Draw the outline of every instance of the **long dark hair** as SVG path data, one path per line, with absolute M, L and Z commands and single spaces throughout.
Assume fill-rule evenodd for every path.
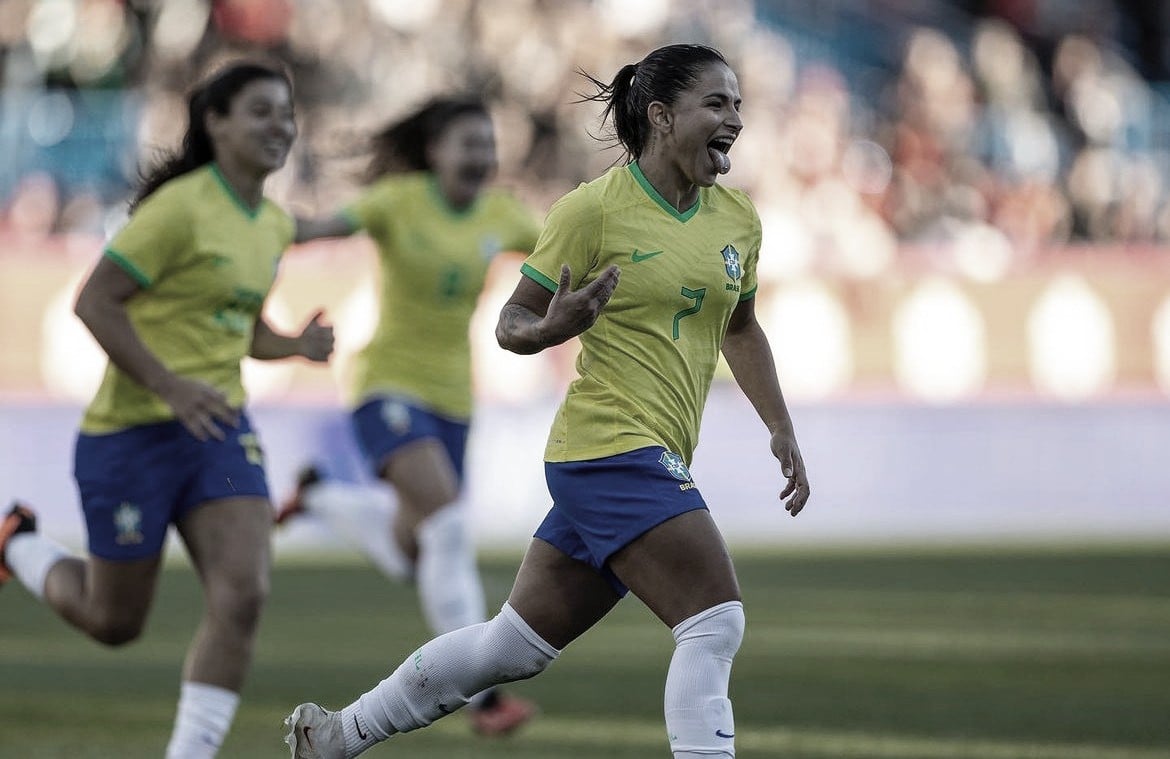
M 653 50 L 640 62 L 623 66 L 608 84 L 581 70 L 577 72 L 597 88 L 595 94 L 581 94 L 580 102 L 592 101 L 606 104 L 601 117 L 602 126 L 608 120 L 612 125 L 612 134 L 597 139 L 613 142 L 624 149 L 626 162 L 638 159 L 644 150 L 649 136 L 647 109 L 651 102 L 658 101 L 670 106 L 676 101 L 680 93 L 695 83 L 704 67 L 713 63 L 728 63 L 720 52 L 708 46 L 691 44 L 673 44 Z
M 433 168 L 430 164 L 427 155 L 428 148 L 432 142 L 441 136 L 446 127 L 457 119 L 467 115 L 478 115 L 490 119 L 488 107 L 484 101 L 472 96 L 450 96 L 434 98 L 409 115 L 386 126 L 371 138 L 373 154 L 365 173 L 365 181 L 373 181 L 386 174 L 416 171 L 429 171 Z
M 240 62 L 227 65 L 195 88 L 188 94 L 188 126 L 179 151 L 163 155 L 161 159 L 154 167 L 143 173 L 140 183 L 130 205 L 131 212 L 164 183 L 215 160 L 214 147 L 206 130 L 205 117 L 209 110 L 226 116 L 235 97 L 245 86 L 256 80 L 273 79 L 284 82 L 291 89 L 291 80 L 282 70 L 255 62 Z

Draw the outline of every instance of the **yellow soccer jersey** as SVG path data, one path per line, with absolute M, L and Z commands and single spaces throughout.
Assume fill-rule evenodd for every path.
M 471 351 L 468 330 L 492 257 L 503 251 L 531 252 L 539 232 L 539 222 L 523 204 L 505 192 L 488 190 L 463 212 L 451 208 L 442 196 L 432 175 L 425 173 L 387 176 L 372 186 L 344 212 L 354 226 L 365 229 L 377 244 L 381 268 L 380 318 L 373 338 L 357 357 L 352 402 L 358 403 L 375 394 L 393 393 L 406 396 L 449 418 L 469 419 L 472 409 Z
M 294 238 L 294 220 L 267 199 L 258 209 L 250 209 L 235 195 L 213 163 L 168 182 L 147 198 L 103 251 L 143 288 L 126 303 L 129 316 L 140 338 L 167 368 L 182 376 L 202 380 L 221 390 L 235 408 L 245 402 L 239 363 L 249 352 L 256 318 L 273 283 L 281 255 Z M 82 432 L 97 434 L 174 418 L 168 405 L 111 363 L 82 423 Z
M 555 292 L 562 263 L 571 266 L 573 290 L 581 287 L 613 263 L 621 268 L 621 281 L 596 323 L 580 337 L 581 349 L 576 366 L 578 374 L 554 420 L 546 449 L 546 461 L 556 462 L 594 459 L 659 444 L 681 455 L 689 465 L 697 441 L 701 417 L 731 313 L 740 301 L 754 296 L 761 229 L 757 213 L 745 193 L 716 185 L 700 189 L 698 202 L 680 214 L 647 181 L 636 164 L 619 167 L 563 196 L 551 209 L 536 250 L 522 266 L 523 273 Z

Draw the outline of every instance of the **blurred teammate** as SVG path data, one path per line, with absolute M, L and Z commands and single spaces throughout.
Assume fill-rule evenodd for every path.
M 271 515 L 260 444 L 245 412 L 239 364 L 246 355 L 265 360 L 297 356 L 325 362 L 333 347 L 332 329 L 313 317 L 298 336 L 277 335 L 261 315 L 283 251 L 294 237 L 294 220 L 263 196 L 264 179 L 283 165 L 296 134 L 289 79 L 278 70 L 244 61 L 227 67 L 191 92 L 188 125 L 182 148 L 143 179 L 126 226 L 113 238 L 80 292 L 75 310 L 110 358 L 105 377 L 83 420 L 75 451 L 75 472 L 88 531 L 89 559 L 79 559 L 36 531 L 33 511 L 17 503 L 0 526 L 0 568 L 3 580 L 12 574 L 65 620 L 95 640 L 115 647 L 139 637 L 150 609 L 170 523 L 177 528 L 204 587 L 204 613 L 185 661 L 175 726 L 165 754 L 169 759 L 214 757 L 230 727 L 249 665 L 261 607 L 268 591 Z
M 358 357 L 352 394 L 354 431 L 375 475 L 391 488 L 324 481 L 314 469 L 303 471 L 295 493 L 276 516 L 279 524 L 306 510 L 321 517 L 339 534 L 360 548 L 383 573 L 395 580 L 414 578 L 425 618 L 436 635 L 484 621 L 486 608 L 462 496 L 465 452 L 472 409 L 472 380 L 469 326 L 493 256 L 503 251 L 532 252 L 540 227 L 530 211 L 511 195 L 486 187 L 497 167 L 493 125 L 484 102 L 473 99 L 439 98 L 385 129 L 374 138 L 374 154 L 366 174 L 370 185 L 358 199 L 333 218 L 298 222 L 298 240 L 349 235 L 364 229 L 378 245 L 381 271 L 380 316 L 374 336 Z M 484 734 L 508 733 L 533 716 L 532 704 L 490 689 L 471 700 L 472 727 Z
M 594 80 L 618 139 L 634 160 L 567 194 L 550 211 L 541 239 L 498 323 L 500 345 L 519 353 L 534 353 L 580 334 L 579 378 L 573 382 L 553 424 L 546 451 L 546 476 L 554 505 L 532 541 L 508 600 L 494 619 L 430 640 L 378 685 L 336 713 L 303 703 L 285 720 L 294 757 L 348 758 L 393 735 L 423 727 L 465 704 L 470 695 L 489 685 L 535 676 L 631 590 L 672 630 L 676 643 L 665 686 L 665 722 L 674 757 L 734 756 L 734 725 L 727 693 L 732 660 L 742 640 L 744 617 L 736 575 L 728 551 L 687 469 L 720 350 L 771 434 L 771 449 L 788 481 L 780 496 L 795 517 L 810 496 L 807 478 L 766 338 L 754 315 L 755 271 L 761 236 L 759 217 L 745 194 L 716 186 L 717 176 L 731 169 L 727 152 L 742 128 L 737 79 L 718 51 L 697 45 L 671 45 L 621 69 L 610 85 Z

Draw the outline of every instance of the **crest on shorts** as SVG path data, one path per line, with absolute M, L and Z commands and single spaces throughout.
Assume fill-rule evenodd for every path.
M 725 271 L 732 280 L 739 280 L 742 275 L 742 266 L 740 262 L 740 254 L 733 245 L 729 244 L 721 250 L 721 255 L 724 261 Z
M 665 451 L 660 458 L 659 463 L 670 473 L 672 477 L 681 481 L 688 481 L 692 480 L 689 470 L 679 455 L 670 451 Z
M 113 519 L 116 530 L 115 542 L 119 545 L 137 545 L 143 543 L 144 537 L 141 531 L 142 513 L 139 507 L 125 500 L 117 509 L 114 514 Z
M 406 404 L 398 400 L 388 399 L 383 401 L 380 411 L 382 420 L 390 430 L 399 435 L 407 434 L 411 427 L 411 420 L 410 411 Z

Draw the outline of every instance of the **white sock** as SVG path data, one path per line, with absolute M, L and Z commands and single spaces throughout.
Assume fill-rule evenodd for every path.
M 27 589 L 36 597 L 43 600 L 45 580 L 52 566 L 62 559 L 73 556 L 68 550 L 55 541 L 37 532 L 26 532 L 13 535 L 9 540 L 4 552 L 6 565 Z
M 406 732 L 428 725 L 466 705 L 473 695 L 495 685 L 530 678 L 544 670 L 561 653 L 538 636 L 511 606 L 505 603 L 498 614 L 491 620 L 445 634 L 426 643 L 403 662 L 390 676 L 341 711 L 348 756 L 354 756 L 362 750 L 357 742 L 357 729 L 382 741 L 397 732 Z
M 173 733 L 166 749 L 166 759 L 211 759 L 215 757 L 231 725 L 240 699 L 239 694 L 217 686 L 185 680 L 181 685 L 180 695 Z
M 393 523 L 397 510 L 397 501 L 389 487 L 380 485 L 370 486 L 336 482 L 321 482 L 306 487 L 303 499 L 307 511 L 322 518 L 342 538 L 362 551 L 373 564 L 390 579 L 401 582 L 409 579 L 412 572 L 411 563 L 398 545 L 393 534 Z
M 699 757 L 734 757 L 734 723 L 731 703 L 727 696 L 732 662 L 742 640 L 745 622 L 742 603 L 737 600 L 714 606 L 681 622 L 672 631 L 676 640 L 676 648 L 669 667 L 665 688 L 664 711 L 670 746 L 675 759 L 695 759 Z
M 457 501 L 433 513 L 419 525 L 416 535 L 419 547 L 419 556 L 417 566 L 417 583 L 420 601 L 424 615 L 433 632 L 438 635 L 485 621 L 486 615 L 484 594 L 476 562 L 475 550 L 467 524 L 466 506 Z

